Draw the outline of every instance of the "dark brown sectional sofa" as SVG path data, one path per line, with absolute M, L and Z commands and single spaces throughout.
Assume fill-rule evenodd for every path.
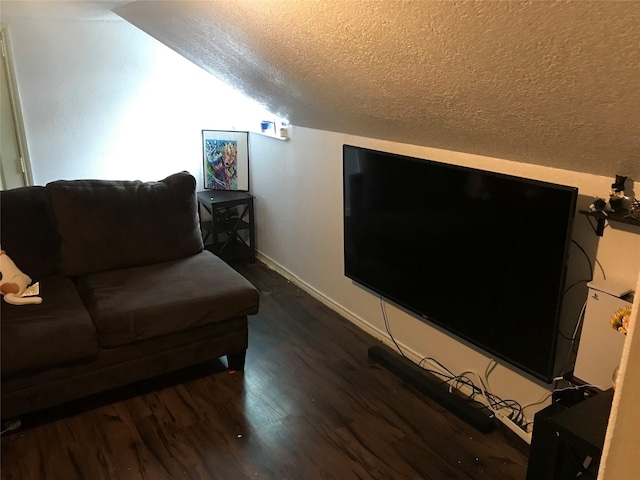
M 258 313 L 259 293 L 249 282 L 224 262 L 203 248 L 196 203 L 196 181 L 189 173 L 182 172 L 158 182 L 88 180 L 61 181 L 0 192 L 1 246 L 21 270 L 40 283 L 41 304 L 16 306 L 1 302 L 1 328 L 2 418 L 7 419 L 192 365 L 226 356 L 230 370 L 243 370 L 248 341 L 247 315 Z

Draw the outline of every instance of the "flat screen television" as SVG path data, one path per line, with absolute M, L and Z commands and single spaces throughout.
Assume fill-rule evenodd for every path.
M 344 264 L 347 277 L 405 309 L 538 378 L 550 383 L 554 376 L 560 314 L 572 228 L 577 199 L 577 188 L 367 149 L 344 144 L 343 151 L 344 236 Z

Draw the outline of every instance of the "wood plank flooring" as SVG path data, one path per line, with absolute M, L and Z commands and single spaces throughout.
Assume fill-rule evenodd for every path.
M 3 480 L 194 479 L 238 480 L 243 479 L 303 480 L 324 479 L 452 479 L 523 480 L 526 474 L 527 450 L 502 430 L 483 435 L 367 358 L 367 350 L 375 340 L 260 263 L 235 266 L 261 290 L 261 312 L 250 319 L 250 344 L 244 373 L 227 374 L 221 361 L 210 363 L 104 394 L 22 419 L 26 427 L 2 436 L 2 476 Z

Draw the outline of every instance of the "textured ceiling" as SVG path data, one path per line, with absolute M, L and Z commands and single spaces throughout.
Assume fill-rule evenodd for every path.
M 301 126 L 448 149 L 611 176 L 618 173 L 640 179 L 640 2 L 591 2 L 343 1 L 222 1 L 134 2 L 117 8 L 115 12 L 197 64 Z
M 197 64 L 288 119 L 295 125 L 460 151 L 610 176 L 619 173 L 640 180 L 640 2 L 517 2 L 320 0 L 316 1 L 268 0 L 220 0 L 204 1 L 67 2 L 114 8 L 116 13 Z

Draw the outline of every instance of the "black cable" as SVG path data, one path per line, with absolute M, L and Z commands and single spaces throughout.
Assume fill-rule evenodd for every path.
M 423 357 L 417 365 L 425 371 L 443 378 L 441 385 L 454 381 L 465 385 L 473 390 L 467 400 L 472 401 L 476 395 L 483 394 L 489 405 L 493 411 L 497 405 L 497 409 L 502 408 L 510 408 L 517 418 L 524 417 L 522 405 L 517 401 L 510 399 L 502 399 L 496 395 L 481 388 L 475 385 L 471 379 L 465 375 L 456 375 L 444 365 L 433 357 Z M 395 339 L 391 331 L 388 318 L 385 307 L 385 303 L 382 297 L 379 297 L 382 314 L 385 327 L 387 333 L 401 355 L 406 359 L 410 360 L 405 354 L 400 346 Z M 447 373 L 440 372 L 427 368 L 423 364 L 428 360 L 432 361 Z
M 574 243 L 582 252 L 587 260 L 590 269 L 591 279 L 593 279 L 595 274 L 595 269 L 593 265 L 589 256 L 582 246 L 576 241 L 572 238 L 572 243 Z M 604 280 L 606 280 L 606 275 L 601 263 L 599 262 L 597 258 L 595 260 L 595 264 L 599 267 L 602 274 Z
M 585 283 L 590 281 L 590 279 L 583 279 L 575 282 L 568 287 L 564 289 L 563 295 L 566 295 L 569 290 L 574 287 L 580 284 L 581 283 Z
M 393 342 L 401 355 L 405 358 L 407 358 L 399 344 L 396 341 L 394 337 L 391 332 L 385 307 L 384 306 L 384 301 L 382 297 L 379 297 L 380 301 L 381 309 L 386 330 L 390 338 Z
M 592 263 L 590 258 L 586 251 L 584 249 L 578 242 L 573 239 L 572 238 L 572 243 L 573 243 L 581 250 L 585 257 L 589 265 L 589 270 L 591 278 L 592 279 L 593 279 L 594 273 L 593 263 Z
M 606 275 L 604 269 L 598 259 L 596 257 L 595 262 L 600 268 L 601 272 L 603 276 L 603 279 L 606 280 Z
M 419 365 L 428 360 L 429 360 L 435 363 L 453 377 L 457 376 L 452 372 L 445 366 L 436 359 L 432 357 L 425 357 L 420 361 Z

